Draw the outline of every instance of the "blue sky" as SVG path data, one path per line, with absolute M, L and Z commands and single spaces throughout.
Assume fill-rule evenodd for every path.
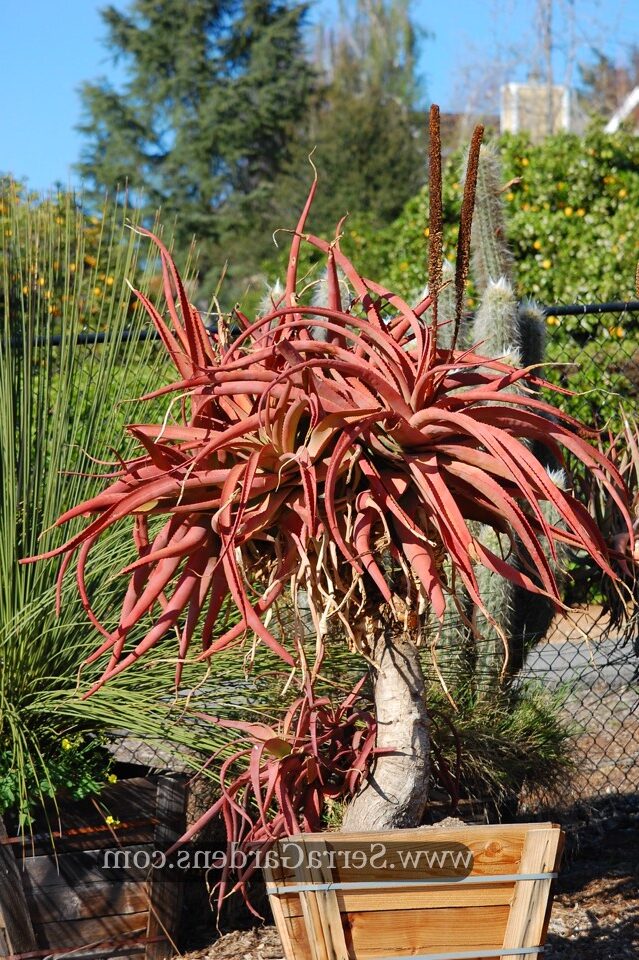
M 98 11 L 104 4 L 98 0 L 63 0 L 62 4 L 48 0 L 5 0 L 0 17 L 4 47 L 0 63 L 0 88 L 4 93 L 0 110 L 0 170 L 28 180 L 32 189 L 45 190 L 58 180 L 63 183 L 78 182 L 71 169 L 81 150 L 81 137 L 74 129 L 82 113 L 77 89 L 82 81 L 113 73 L 108 51 L 101 43 L 104 33 Z M 526 79 L 526 61 L 535 58 L 535 38 L 531 0 L 450 0 L 446 3 L 432 3 L 415 0 L 413 7 L 416 21 L 435 35 L 421 46 L 420 66 L 429 102 L 438 102 L 443 110 L 463 109 L 470 93 L 481 93 L 491 75 L 485 65 L 497 58 L 509 79 Z M 555 0 L 557 45 L 554 61 L 557 81 L 564 78 L 567 61 L 587 57 L 590 46 L 596 43 L 612 56 L 621 58 L 632 42 L 639 42 L 639 3 L 635 0 Z M 336 0 L 316 0 L 312 18 L 326 20 L 335 14 Z M 566 10 L 574 10 L 572 56 Z

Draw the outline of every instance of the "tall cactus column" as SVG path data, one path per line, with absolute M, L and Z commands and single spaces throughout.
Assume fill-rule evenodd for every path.
M 476 204 L 472 238 L 472 270 L 480 301 L 469 335 L 472 343 L 478 345 L 479 352 L 491 358 L 501 358 L 515 366 L 529 366 L 542 363 L 544 358 L 546 325 L 542 310 L 532 300 L 518 303 L 514 290 L 514 261 L 508 246 L 501 190 L 501 166 L 496 152 L 489 147 L 482 147 L 478 171 Z M 525 591 L 482 568 L 477 571 L 480 594 L 487 598 L 487 611 L 499 630 L 477 609 L 474 618 L 478 644 L 475 685 L 478 693 L 487 693 L 512 679 L 522 667 L 528 652 L 546 633 L 552 617 L 552 607 L 545 598 Z M 476 534 L 481 542 L 497 554 L 504 554 L 509 548 L 508 538 L 480 525 Z M 547 469 L 556 467 L 546 455 Z M 513 391 L 531 389 L 514 385 Z

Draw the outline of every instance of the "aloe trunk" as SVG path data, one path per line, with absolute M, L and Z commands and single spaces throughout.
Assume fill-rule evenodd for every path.
M 349 832 L 387 830 L 418 825 L 421 821 L 428 799 L 429 761 L 429 725 L 426 704 L 426 687 L 418 650 L 411 635 L 406 633 L 399 636 L 382 633 L 371 643 L 371 656 L 377 667 L 374 698 L 377 723 L 377 747 L 391 752 L 379 756 L 363 788 L 347 809 L 342 828 Z

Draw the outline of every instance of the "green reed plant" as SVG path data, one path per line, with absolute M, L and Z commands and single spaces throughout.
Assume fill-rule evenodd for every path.
M 109 756 L 101 743 L 111 729 L 123 729 L 133 736 L 193 747 L 199 737 L 171 711 L 170 671 L 160 662 L 153 673 L 141 672 L 131 682 L 126 678 L 93 702 L 83 702 L 76 692 L 79 665 L 93 646 L 93 631 L 76 596 L 56 596 L 52 564 L 20 566 L 18 560 L 41 549 L 51 539 L 48 531 L 60 510 L 77 502 L 83 492 L 101 483 L 97 476 L 110 469 L 90 459 L 89 450 L 112 460 L 111 448 L 133 412 L 122 400 L 165 379 L 166 360 L 153 340 L 138 341 L 146 323 L 142 311 L 134 309 L 128 281 L 135 276 L 146 290 L 156 274 L 156 260 L 140 258 L 138 240 L 114 206 L 106 206 L 95 224 L 84 215 L 71 194 L 61 195 L 52 202 L 23 197 L 16 184 L 4 183 L 0 220 L 0 616 L 0 814 L 10 806 L 25 827 L 35 805 L 63 789 L 75 796 L 98 789 L 109 771 Z M 107 619 L 121 597 L 107 572 L 114 557 L 125 554 L 128 538 L 123 530 L 106 549 L 98 551 L 86 574 L 101 615 Z M 105 343 L 78 345 L 77 334 L 86 330 L 88 317 L 92 329 L 105 334 Z M 74 764 L 64 744 L 77 744 L 82 737 L 83 749 L 73 749 Z M 121 338 L 125 328 L 131 332 L 128 343 Z M 104 285 L 100 273 L 112 280 Z

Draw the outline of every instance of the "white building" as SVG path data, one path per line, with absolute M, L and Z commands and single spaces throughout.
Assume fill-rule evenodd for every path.
M 565 85 L 549 85 L 537 82 L 509 83 L 501 86 L 500 132 L 527 132 L 533 142 L 539 142 L 549 134 L 575 129 L 575 120 L 571 92 Z

